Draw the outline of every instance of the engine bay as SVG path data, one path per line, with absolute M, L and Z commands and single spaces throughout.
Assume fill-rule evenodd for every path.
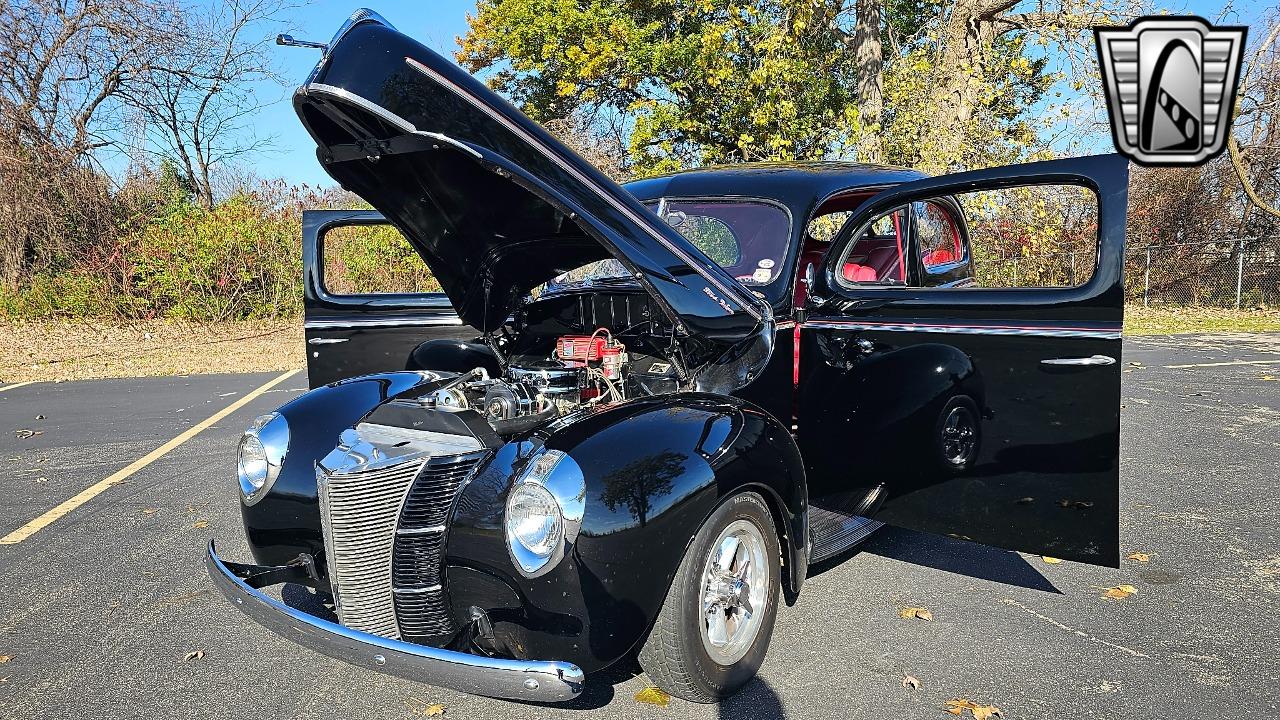
M 526 302 L 500 330 L 481 339 L 483 344 L 470 344 L 483 350 L 484 365 L 477 364 L 472 354 L 466 362 L 446 355 L 426 360 L 420 369 L 439 379 L 406 396 L 399 397 L 370 415 L 365 422 L 410 428 L 444 430 L 441 419 L 423 420 L 421 410 L 438 410 L 457 417 L 482 418 L 489 428 L 479 428 L 468 422 L 472 432 L 488 430 L 501 438 L 532 429 L 555 418 L 589 406 L 678 391 L 688 383 L 673 336 L 643 293 L 622 288 L 556 294 Z

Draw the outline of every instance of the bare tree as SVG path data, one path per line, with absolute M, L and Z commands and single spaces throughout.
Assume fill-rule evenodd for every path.
M 60 147 L 77 160 L 112 142 L 111 135 L 119 129 L 119 94 L 146 76 L 167 48 L 164 30 L 177 9 L 169 0 L 7 0 L 0 4 L 0 124 L 22 144 Z
M 191 182 L 201 202 L 211 207 L 215 198 L 212 174 L 216 167 L 269 145 L 271 139 L 253 133 L 251 119 L 263 106 L 276 101 L 280 78 L 271 64 L 271 37 L 285 6 L 276 0 L 232 0 L 214 5 L 205 13 L 188 12 L 178 33 L 183 42 L 147 75 L 144 82 L 124 93 L 129 102 L 146 116 L 150 152 L 175 160 Z
M 1280 47 L 1276 44 L 1280 33 L 1280 18 L 1273 18 L 1263 39 L 1256 47 L 1251 61 L 1244 70 L 1238 93 L 1237 111 L 1232 135 L 1227 138 L 1232 165 L 1251 206 L 1275 218 L 1280 218 L 1280 209 L 1276 203 L 1280 188 L 1277 176 L 1280 171 Z
M 1115 3 L 1096 0 L 1036 0 L 1026 12 L 1020 10 L 1029 4 L 1018 0 L 958 0 L 946 10 L 937 31 L 936 52 L 928 85 L 930 92 L 930 117 L 922 119 L 935 141 L 923 152 L 922 165 L 936 172 L 963 161 L 967 126 L 982 119 L 974 115 L 981 106 L 980 97 L 985 88 L 981 80 L 992 57 L 992 49 L 999 38 L 1016 33 L 1042 38 L 1054 45 L 1066 60 L 1074 66 L 1073 74 L 1083 74 L 1082 64 L 1092 72 L 1092 35 L 1088 32 L 1093 26 L 1113 24 L 1143 14 L 1147 0 L 1121 0 Z

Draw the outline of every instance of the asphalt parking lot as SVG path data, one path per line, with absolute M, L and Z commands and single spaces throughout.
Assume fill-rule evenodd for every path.
M 819 569 L 794 607 L 782 609 L 767 660 L 757 681 L 720 707 L 673 701 L 666 707 L 638 703 L 634 696 L 648 684 L 644 675 L 593 678 L 585 695 L 568 706 L 542 707 L 485 699 L 384 677 L 325 658 L 270 634 L 230 607 L 208 582 L 201 559 L 210 536 L 230 558 L 247 558 L 235 495 L 234 448 L 243 425 L 303 390 L 302 374 L 286 378 L 119 483 L 104 488 L 14 544 L 0 544 L 0 661 L 0 718 L 66 717 L 393 718 L 421 716 L 432 703 L 447 707 L 445 718 L 660 717 L 738 718 L 945 717 L 944 702 L 955 697 L 998 706 L 1007 718 L 1274 717 L 1280 699 L 1280 335 L 1155 337 L 1126 340 L 1122 452 L 1122 555 L 1146 553 L 1149 562 L 1125 560 L 1119 570 L 1063 563 L 895 529 L 886 529 L 841 563 Z M 0 387 L 0 536 L 6 537 L 278 377 L 269 374 L 103 381 Z M 1104 587 L 1132 584 L 1137 593 L 1122 600 L 1104 599 Z M 934 621 L 900 619 L 900 608 L 928 607 Z M 902 686 L 904 673 L 920 679 L 919 690 Z

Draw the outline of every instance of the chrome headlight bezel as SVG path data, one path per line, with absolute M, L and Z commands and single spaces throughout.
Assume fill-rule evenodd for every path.
M 580 467 L 568 454 L 557 450 L 543 450 L 529 461 L 509 491 L 504 509 L 503 524 L 509 554 L 518 572 L 526 578 L 536 578 L 555 568 L 576 541 L 585 511 L 585 480 Z M 511 522 L 513 505 L 523 498 L 549 497 L 557 517 L 551 518 L 554 536 L 545 550 L 529 547 L 513 530 Z
M 288 421 L 278 411 L 256 417 L 242 436 L 238 447 L 237 470 L 241 501 L 247 506 L 252 506 L 262 499 L 271 489 L 278 477 L 288 449 L 289 441 Z M 264 462 L 261 470 L 250 466 L 246 461 L 246 451 L 256 445 L 260 447 Z

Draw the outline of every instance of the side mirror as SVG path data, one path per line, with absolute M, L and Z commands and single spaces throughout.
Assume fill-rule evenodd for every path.
M 823 299 L 814 295 L 813 291 L 816 271 L 814 263 L 810 262 L 806 267 L 801 281 L 805 286 L 806 290 L 807 304 L 815 306 L 819 306 L 823 304 Z

